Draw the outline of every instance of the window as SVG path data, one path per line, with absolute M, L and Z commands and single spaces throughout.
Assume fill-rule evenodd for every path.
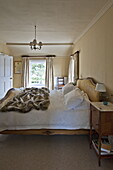
M 45 85 L 45 74 L 46 64 L 46 60 L 30 60 L 29 63 L 29 86 L 32 87 L 44 87 Z

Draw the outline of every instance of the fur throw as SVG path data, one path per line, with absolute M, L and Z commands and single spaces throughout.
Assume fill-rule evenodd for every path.
M 49 96 L 49 92 L 48 88 L 43 87 L 41 88 L 35 88 L 31 87 L 33 88 L 26 88 L 23 90 L 9 101 L 3 106 L 0 110 L 4 112 L 9 111 L 18 111 L 24 113 L 28 112 L 33 109 L 42 110 L 47 110 L 50 103 Z

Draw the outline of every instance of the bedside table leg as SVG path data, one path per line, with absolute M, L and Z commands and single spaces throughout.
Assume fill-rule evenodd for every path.
M 99 168 L 101 165 L 101 161 L 99 156 L 98 162 Z
M 101 135 L 99 135 L 99 140 L 98 138 L 99 146 L 99 150 L 98 161 L 98 165 L 101 166 Z
M 90 150 L 92 146 L 92 109 L 90 108 Z M 91 106 L 90 106 L 91 107 Z
M 92 125 L 90 128 L 90 150 L 92 147 Z

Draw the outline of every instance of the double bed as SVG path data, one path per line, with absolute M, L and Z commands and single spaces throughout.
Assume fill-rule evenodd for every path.
M 99 101 L 99 92 L 95 91 L 95 85 L 91 79 L 84 79 L 82 80 L 78 80 L 77 82 L 77 86 L 67 92 L 62 90 L 53 90 L 51 91 L 49 96 L 50 102 L 49 106 L 47 110 L 39 110 L 33 109 L 30 111 L 26 113 L 22 113 L 15 111 L 0 112 L 0 134 L 41 134 L 45 135 L 62 134 L 70 135 L 75 134 L 88 134 L 89 132 L 89 125 L 90 105 L 90 101 Z M 64 90 L 66 89 L 65 87 Z

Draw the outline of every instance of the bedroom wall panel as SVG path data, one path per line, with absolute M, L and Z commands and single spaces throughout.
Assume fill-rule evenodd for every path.
M 82 78 L 91 77 L 93 77 L 96 81 L 104 83 L 106 85 L 110 100 L 113 101 L 113 99 L 111 96 L 112 93 L 113 95 L 113 21 L 112 23 L 113 17 L 113 6 L 112 6 L 86 33 L 76 42 L 74 48 L 73 47 L 73 52 L 80 50 L 80 72 L 79 76 Z

